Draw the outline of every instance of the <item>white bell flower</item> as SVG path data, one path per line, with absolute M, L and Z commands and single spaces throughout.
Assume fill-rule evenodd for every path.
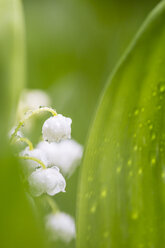
M 20 156 L 24 156 L 31 157 L 38 159 L 47 167 L 49 164 L 48 160 L 47 159 L 45 154 L 40 149 L 36 148 L 32 150 L 29 149 L 29 147 L 26 147 L 20 154 Z M 37 162 L 33 160 L 26 160 L 24 164 L 26 163 L 27 165 L 27 170 L 32 172 L 33 171 L 37 168 L 42 166 Z
M 71 137 L 71 126 L 72 120 L 69 118 L 62 116 L 64 115 L 59 114 L 56 116 L 51 117 L 45 121 L 42 128 L 42 132 L 44 140 L 50 142 L 58 142 L 61 140 L 66 139 L 70 139 Z
M 65 213 L 61 212 L 58 212 L 54 214 L 50 214 L 47 218 L 46 223 L 46 227 L 50 235 L 51 240 L 55 240 L 59 239 L 67 243 L 68 243 L 76 236 L 75 223 L 73 218 L 69 215 Z
M 65 192 L 66 183 L 64 178 L 57 167 L 51 167 L 53 168 L 48 168 L 46 169 L 40 168 L 35 171 L 30 175 L 28 179 L 32 195 L 36 197 L 41 195 L 44 193 L 46 193 L 50 195 L 54 195 L 60 192 Z
M 47 93 L 42 90 L 36 89 L 32 90 L 28 89 L 24 89 L 21 94 L 19 103 L 18 108 L 18 114 L 19 119 L 22 118 L 23 118 L 25 112 L 29 110 L 32 110 L 37 109 L 41 106 L 50 106 L 51 102 L 50 98 Z
M 39 149 L 45 154 L 48 161 L 49 161 L 49 165 L 59 167 L 61 171 L 64 175 L 71 175 L 79 163 L 82 157 L 83 151 L 83 147 L 75 141 L 73 140 L 64 140 L 58 143 L 52 142 L 53 143 L 44 142 L 40 142 L 37 147 Z

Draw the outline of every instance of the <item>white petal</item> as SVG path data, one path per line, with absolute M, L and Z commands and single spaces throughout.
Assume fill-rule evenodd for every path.
M 35 196 L 39 196 L 43 193 L 46 193 L 50 195 L 54 195 L 60 192 L 65 192 L 66 183 L 64 178 L 57 167 L 53 167 L 53 168 L 44 169 L 40 168 L 33 172 L 29 178 L 29 183 L 31 190 L 32 194 Z
M 21 156 L 25 156 L 32 157 L 39 159 L 40 161 L 44 163 L 45 166 L 48 166 L 49 164 L 48 159 L 47 161 L 46 155 L 43 151 L 37 148 L 32 150 L 29 150 L 29 147 L 26 147 L 25 150 L 23 150 L 20 154 Z M 37 168 L 42 166 L 41 165 L 35 161 L 31 160 L 26 160 L 27 168 L 28 169 L 30 170 L 28 171 L 33 171 Z
M 69 118 L 65 117 L 60 114 L 56 115 L 58 116 L 51 117 L 45 121 L 44 125 L 43 123 L 42 131 L 44 140 L 48 141 L 49 142 L 58 142 L 61 140 L 65 139 L 69 139 L 71 136 L 71 126 L 72 120 Z
M 66 183 L 64 178 L 57 167 L 52 167 L 54 168 L 49 168 L 46 170 L 45 171 L 45 178 L 46 188 L 46 192 L 50 195 L 54 195 L 60 192 L 65 192 Z
M 18 113 L 19 117 L 23 117 L 24 113 L 29 110 L 33 110 L 39 108 L 41 106 L 50 106 L 51 102 L 50 98 L 49 97 L 44 91 L 36 89 L 35 90 L 31 90 L 25 89 L 26 90 L 22 91 L 18 107 Z
M 32 173 L 29 178 L 29 184 L 31 191 L 32 195 L 37 197 L 38 196 L 39 196 L 44 193 L 45 189 L 45 179 L 44 170 L 42 169 L 38 169 Z
M 43 142 L 39 143 L 37 147 L 45 153 L 49 162 L 50 165 L 55 165 L 60 168 L 60 169 L 64 175 L 71 175 L 73 171 L 74 171 L 82 157 L 83 151 L 83 147 L 75 141 L 73 140 L 64 140 L 58 143 L 52 142 L 53 143 Z

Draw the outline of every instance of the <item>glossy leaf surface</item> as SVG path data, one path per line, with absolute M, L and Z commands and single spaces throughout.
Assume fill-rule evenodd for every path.
M 78 217 L 78 236 L 77 247 L 80 248 L 88 247 L 93 248 L 120 248 L 163 248 L 165 241 L 165 155 L 165 53 L 165 3 L 163 0 L 149 16 L 136 36 L 133 42 L 115 70 L 109 81 L 100 103 L 90 134 L 83 165 L 78 204 L 79 208 Z

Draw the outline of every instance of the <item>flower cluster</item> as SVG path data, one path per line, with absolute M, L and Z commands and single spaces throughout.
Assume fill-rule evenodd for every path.
M 79 163 L 81 159 L 83 152 L 82 146 L 75 141 L 71 139 L 71 125 L 72 121 L 71 119 L 60 114 L 57 114 L 55 110 L 47 107 L 42 107 L 30 111 L 23 120 L 21 120 L 11 133 L 11 143 L 20 141 L 25 142 L 28 146 L 23 150 L 19 153 L 19 157 L 23 159 L 24 161 L 23 165 L 25 174 L 29 184 L 29 190 L 33 197 L 38 197 L 44 194 L 51 196 L 53 196 L 61 192 L 65 192 L 66 184 L 65 177 L 72 174 Z M 53 207 L 53 213 L 46 217 L 46 226 L 49 231 L 51 235 L 50 236 L 53 240 L 59 238 L 67 242 L 68 242 L 75 237 L 75 225 L 74 221 L 72 217 L 66 214 L 59 211 L 54 211 Z M 43 140 L 39 142 L 35 148 L 30 140 L 24 137 L 22 132 L 20 136 L 20 129 L 23 125 L 25 121 L 33 115 L 44 111 L 48 111 L 52 113 L 53 116 L 47 119 L 44 123 L 42 129 L 42 134 Z M 52 201 L 50 205 L 52 208 Z

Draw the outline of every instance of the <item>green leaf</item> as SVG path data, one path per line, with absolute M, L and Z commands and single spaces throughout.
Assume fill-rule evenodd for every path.
M 91 131 L 87 146 L 82 170 L 78 203 L 79 208 L 78 215 L 78 234 L 77 247 L 104 248 L 104 247 L 119 248 L 163 248 L 165 243 L 165 141 L 165 27 L 165 0 L 157 6 L 149 16 L 136 36 L 133 42 L 126 53 L 121 60 L 110 79 L 99 105 L 97 112 Z
M 0 218 L 1 222 L 0 229 L 0 247 L 7 248 L 29 248 L 44 247 L 43 240 L 44 235 L 39 226 L 40 222 L 36 220 L 36 217 L 29 202 L 20 179 L 20 174 L 18 160 L 14 159 L 7 141 L 9 124 L 10 121 L 15 114 L 15 111 L 19 93 L 24 84 L 24 68 L 25 62 L 24 39 L 24 27 L 21 4 L 20 0 L 0 0 L 0 166 L 0 195 L 1 199 L 0 210 Z
M 25 83 L 25 53 L 24 22 L 21 3 L 20 0 L 0 0 L 0 61 L 0 108 L 1 118 L 5 118 L 7 123 L 9 118 L 13 118 L 15 114 L 16 106 L 20 92 Z

